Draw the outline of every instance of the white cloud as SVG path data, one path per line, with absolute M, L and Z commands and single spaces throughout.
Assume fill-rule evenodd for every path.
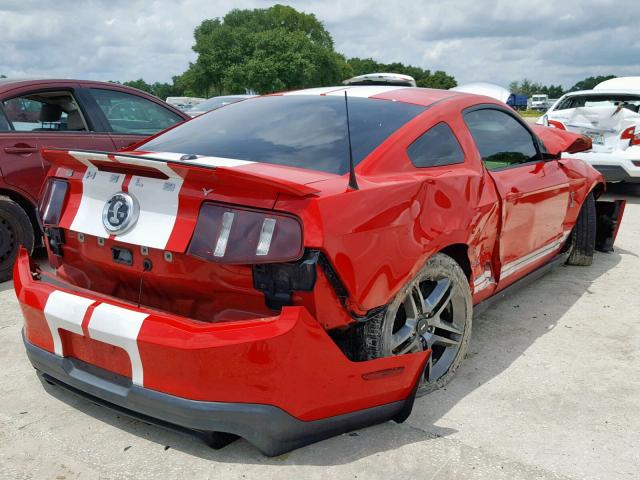
M 570 85 L 587 76 L 603 74 L 640 75 L 640 44 L 637 40 L 637 16 L 629 13 L 636 10 L 635 1 L 593 0 L 588 2 L 575 0 L 501 1 L 458 0 L 432 1 L 299 0 L 288 3 L 300 10 L 317 15 L 333 36 L 337 50 L 348 56 L 372 57 L 383 62 L 401 61 L 433 70 L 442 69 L 452 74 L 461 82 L 485 80 L 504 84 L 525 77 L 545 83 Z M 142 78 L 148 81 L 168 81 L 172 76 L 183 72 L 196 55 L 191 51 L 194 28 L 204 19 L 222 16 L 232 8 L 254 8 L 270 6 L 273 2 L 258 0 L 183 0 L 179 1 L 105 0 L 71 1 L 4 0 L 0 6 L 0 37 L 3 47 L 0 72 L 10 76 L 40 76 L 122 80 Z

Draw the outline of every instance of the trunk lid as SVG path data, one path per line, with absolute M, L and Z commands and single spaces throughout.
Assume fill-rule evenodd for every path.
M 181 253 L 186 251 L 195 226 L 201 204 L 206 201 L 234 204 L 263 209 L 272 209 L 279 197 L 299 198 L 319 195 L 317 185 L 336 175 L 301 169 L 232 159 L 189 156 L 173 153 L 154 153 L 150 152 L 116 153 L 45 149 L 43 155 L 53 166 L 52 175 L 67 180 L 70 184 L 70 194 L 59 227 L 78 233 L 112 239 L 129 244 Z M 137 221 L 131 229 L 120 234 L 110 234 L 104 227 L 103 212 L 108 201 L 119 192 L 129 193 L 136 200 Z

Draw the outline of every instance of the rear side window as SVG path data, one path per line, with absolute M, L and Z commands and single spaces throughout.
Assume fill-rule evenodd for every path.
M 147 135 L 151 135 L 182 121 L 182 118 L 170 110 L 150 100 L 127 93 L 104 89 L 90 89 L 91 94 L 107 119 L 112 131 L 116 133 Z
M 407 150 L 408 155 L 415 167 L 425 167 L 442 166 L 456 164 L 464 162 L 464 154 L 454 134 L 446 123 L 439 123 L 424 133 L 409 146 Z
M 71 92 L 63 91 L 48 91 L 44 92 L 36 92 L 2 101 L 2 106 L 9 124 L 8 128 L 2 127 L 0 122 L 0 129 L 7 130 L 14 130 L 20 132 L 51 132 L 88 131 L 89 129 L 77 102 Z
M 496 109 L 480 109 L 464 113 L 464 119 L 474 140 L 485 165 L 490 171 L 517 165 L 536 160 L 540 158 L 531 133 L 519 122 L 508 114 Z
M 349 154 L 344 96 L 294 95 L 259 97 L 228 105 L 195 118 L 159 136 L 140 146 L 140 150 L 170 152 L 230 158 L 312 169 L 342 175 L 348 171 Z M 385 100 L 350 97 L 348 101 L 353 157 L 355 165 L 360 162 L 396 130 L 426 109 L 421 106 Z

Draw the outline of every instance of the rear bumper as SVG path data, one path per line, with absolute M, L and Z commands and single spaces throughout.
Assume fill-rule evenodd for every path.
M 633 161 L 640 162 L 640 147 L 630 147 L 623 151 L 620 150 L 608 153 L 606 152 L 582 152 L 574 154 L 563 154 L 563 157 L 582 159 L 590 164 L 597 170 L 603 174 L 607 182 L 616 182 L 621 181 L 636 182 L 640 182 L 640 166 L 636 166 Z
M 343 431 L 395 418 L 401 420 L 410 412 L 417 381 L 428 357 L 429 351 L 362 362 L 350 362 L 304 307 L 286 307 L 275 317 L 233 322 L 208 324 L 134 306 L 56 282 L 52 283 L 34 273 L 26 252 L 22 252 L 15 266 L 14 285 L 25 318 L 24 337 L 29 357 L 35 368 L 52 381 L 84 395 L 137 414 L 189 429 L 232 433 L 246 438 L 268 455 L 274 455 Z
M 72 358 L 59 357 L 33 345 L 23 338 L 28 358 L 43 379 L 99 404 L 142 420 L 172 428 L 188 429 L 200 432 L 226 432 L 245 438 L 267 456 L 275 456 L 305 445 L 342 433 L 392 419 L 401 421 L 411 412 L 413 396 L 405 400 L 314 421 L 301 421 L 275 406 L 246 403 L 212 402 L 196 401 L 170 395 L 133 385 L 129 379 L 89 365 Z

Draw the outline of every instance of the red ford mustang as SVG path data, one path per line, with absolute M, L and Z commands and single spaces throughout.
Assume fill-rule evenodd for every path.
M 274 455 L 344 431 L 391 419 L 402 421 L 410 414 L 414 397 L 447 383 L 467 352 L 474 311 L 559 263 L 590 265 L 594 249 L 611 250 L 624 206 L 623 202 L 596 202 L 604 187 L 602 175 L 580 160 L 560 160 L 560 152 L 589 149 L 590 141 L 579 135 L 524 123 L 513 110 L 487 97 L 430 89 L 370 86 L 322 88 L 256 98 L 226 106 L 157 135 L 132 151 L 112 153 L 50 149 L 43 154 L 53 164 L 40 207 L 53 274 L 40 269 L 22 252 L 15 267 L 15 288 L 25 317 L 24 340 L 29 358 L 43 379 L 130 414 L 194 431 L 218 446 L 240 435 L 267 454 Z

